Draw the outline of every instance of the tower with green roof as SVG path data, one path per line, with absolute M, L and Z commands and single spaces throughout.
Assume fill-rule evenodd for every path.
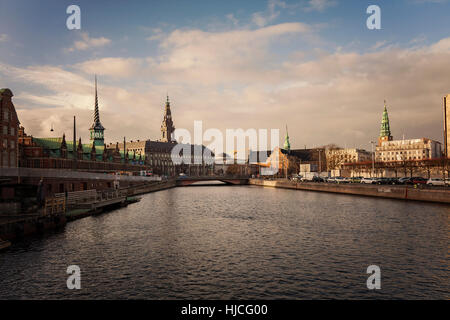
M 389 118 L 387 110 L 386 101 L 384 101 L 384 109 L 381 124 L 379 139 L 379 144 L 380 146 L 382 142 L 387 141 L 392 141 L 393 139 L 392 135 L 391 134 L 390 127 Z
M 286 133 L 284 145 L 284 150 L 286 150 L 286 151 L 290 152 L 290 145 L 288 131 L 287 124 L 286 126 Z
M 91 143 L 95 146 L 104 146 L 104 132 L 105 128 L 102 125 L 100 121 L 98 102 L 97 89 L 97 79 L 95 75 L 95 102 L 94 117 L 94 121 L 90 129 L 90 139 Z

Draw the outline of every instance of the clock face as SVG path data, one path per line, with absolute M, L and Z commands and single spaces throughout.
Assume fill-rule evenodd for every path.
M 91 139 L 103 139 L 103 132 L 99 131 L 91 131 Z

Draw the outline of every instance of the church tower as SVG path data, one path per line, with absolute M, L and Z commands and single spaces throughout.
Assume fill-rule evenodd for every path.
M 289 152 L 290 152 L 290 145 L 288 131 L 287 124 L 286 127 L 286 133 L 284 145 L 284 149 Z
M 386 100 L 384 104 L 384 109 L 381 124 L 380 134 L 379 138 L 378 145 L 381 146 L 381 143 L 385 141 L 392 141 L 393 139 L 392 135 L 391 135 L 389 119 L 386 104 Z
M 98 102 L 97 89 L 97 79 L 95 75 L 95 104 L 94 117 L 94 121 L 90 129 L 90 139 L 91 143 L 95 146 L 104 146 L 104 132 L 105 128 L 102 125 L 100 121 L 99 112 Z
M 163 121 L 161 127 L 161 140 L 159 141 L 166 142 L 174 142 L 173 134 L 175 130 L 175 128 L 173 125 L 173 121 L 172 119 L 170 105 L 169 98 L 167 95 L 167 99 L 165 107 L 165 111 Z

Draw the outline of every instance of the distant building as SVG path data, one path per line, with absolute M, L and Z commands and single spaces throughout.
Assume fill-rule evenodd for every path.
M 269 168 L 278 168 L 278 175 L 287 175 L 299 172 L 301 165 L 310 165 L 320 172 L 326 171 L 326 156 L 324 148 L 302 149 L 290 149 L 290 143 L 287 131 L 284 144 L 284 148 L 278 148 L 278 147 L 271 151 L 249 151 L 249 164 L 252 165 L 254 170 L 252 170 L 254 174 L 261 173 L 254 169 Z
M 390 125 L 386 105 L 385 103 L 382 119 L 378 145 L 376 148 L 375 157 L 376 162 L 402 161 L 409 160 L 420 160 L 440 158 L 442 154 L 442 148 L 441 143 L 427 138 L 403 140 L 393 140 L 390 129 Z
M 375 161 L 380 162 L 396 161 L 415 160 L 420 160 L 440 158 L 442 154 L 442 147 L 440 142 L 425 138 L 419 139 L 397 140 L 381 142 L 381 145 L 376 147 Z
M 212 165 L 214 162 L 214 153 L 211 152 L 210 158 L 206 159 L 202 157 L 202 159 L 198 159 L 200 163 L 194 163 L 194 157 L 198 157 L 197 153 L 203 155 L 206 147 L 198 145 L 186 145 L 186 149 L 190 149 L 190 157 L 192 164 L 188 164 L 176 165 L 172 160 L 172 151 L 175 146 L 179 145 L 173 136 L 175 128 L 173 122 L 170 106 L 169 97 L 167 97 L 161 129 L 161 139 L 157 141 L 151 140 L 124 141 L 123 143 L 116 143 L 120 152 L 133 156 L 133 158 L 145 159 L 144 163 L 152 168 L 154 174 L 173 176 L 183 172 L 192 175 L 204 175 L 212 173 Z M 105 147 L 109 150 L 115 148 L 115 144 L 110 144 Z
M 133 171 L 132 165 L 144 165 L 145 161 L 145 154 L 131 154 L 119 149 L 117 144 L 107 149 L 104 142 L 104 128 L 101 123 L 98 103 L 97 86 L 97 79 L 95 79 L 95 91 L 94 120 L 92 125 L 89 129 L 90 133 L 90 142 L 87 144 L 83 144 L 80 137 L 77 141 L 67 141 L 64 133 L 62 137 L 43 138 L 39 138 L 27 135 L 24 128 L 20 126 L 18 140 L 20 148 L 19 165 L 23 167 L 40 168 L 73 169 L 98 171 L 101 172 L 108 172 L 126 170 Z M 139 170 L 143 168 L 136 167 L 135 170 Z
M 9 89 L 5 88 L 0 90 L 0 167 L 18 167 L 18 140 L 19 120 L 14 106 L 12 102 L 13 92 Z
M 443 98 L 443 107 L 444 115 L 443 113 L 444 119 L 444 153 L 446 157 L 450 157 L 450 94 Z
M 340 147 L 336 149 L 327 149 L 326 151 L 327 167 L 328 171 L 337 169 L 341 169 L 344 164 L 351 163 L 363 162 L 372 160 L 372 153 L 362 149 L 352 148 L 341 149 Z

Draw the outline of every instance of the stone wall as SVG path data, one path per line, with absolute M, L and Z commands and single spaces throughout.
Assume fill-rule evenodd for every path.
M 283 188 L 301 190 L 324 192 L 337 193 L 353 195 L 367 196 L 396 199 L 446 203 L 450 203 L 450 188 L 446 189 L 436 188 L 438 189 L 425 188 L 427 189 L 415 188 L 411 186 L 372 185 L 350 184 L 313 183 L 297 183 L 289 181 L 273 180 L 250 179 L 248 184 L 270 187 Z

